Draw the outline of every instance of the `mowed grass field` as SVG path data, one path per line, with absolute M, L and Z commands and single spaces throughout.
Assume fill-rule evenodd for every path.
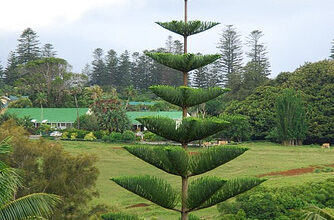
M 93 153 L 98 157 L 98 161 L 96 165 L 100 170 L 100 174 L 97 183 L 97 187 L 100 193 L 100 198 L 94 199 L 93 204 L 104 203 L 109 205 L 120 211 L 139 215 L 148 219 L 178 219 L 178 213 L 161 208 L 142 198 L 120 187 L 109 179 L 114 176 L 135 175 L 153 175 L 165 179 L 177 189 L 181 188 L 180 177 L 168 174 L 148 164 L 133 156 L 126 151 L 121 149 L 124 144 L 109 144 L 97 142 L 61 142 L 66 150 L 73 153 Z M 225 178 L 231 178 L 243 176 L 255 176 L 272 172 L 289 170 L 297 168 L 304 168 L 312 166 L 325 165 L 334 164 L 334 149 L 321 149 L 320 146 L 309 146 L 287 147 L 276 144 L 265 142 L 252 142 L 238 145 L 238 146 L 250 148 L 247 152 L 234 160 L 219 167 L 203 175 L 212 175 Z M 266 176 L 267 180 L 263 185 L 267 187 L 275 187 L 305 184 L 309 182 L 320 181 L 334 176 L 332 172 L 312 172 L 301 175 L 287 176 L 278 175 L 276 176 Z M 218 213 L 216 207 L 213 207 L 193 213 L 204 219 L 215 219 Z M 129 207 L 135 206 L 142 203 L 149 206 Z M 190 151 L 198 151 L 198 148 L 191 148 Z

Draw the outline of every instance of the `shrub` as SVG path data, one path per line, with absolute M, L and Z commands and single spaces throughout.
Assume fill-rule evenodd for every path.
M 109 138 L 111 142 L 115 142 L 123 140 L 122 139 L 122 134 L 117 132 L 113 132 L 110 134 L 110 138 Z
M 137 139 L 136 138 L 135 134 L 131 131 L 128 130 L 126 131 L 122 134 L 122 140 L 124 141 L 133 142 Z
M 69 134 L 70 136 L 70 133 L 66 131 L 64 132 L 63 132 L 61 137 L 62 139 L 66 139 L 70 138 Z
M 96 140 L 96 138 L 93 133 L 94 132 L 89 132 L 91 133 L 86 134 L 84 138 L 84 140 L 88 140 L 91 141 Z
M 224 216 L 232 216 L 236 215 L 238 210 L 244 210 L 247 218 L 263 220 L 268 219 L 301 219 L 304 214 L 304 210 L 311 204 L 315 205 L 321 208 L 327 207 L 332 209 L 334 206 L 334 197 L 333 193 L 334 187 L 334 177 L 321 182 L 306 184 L 302 186 L 297 186 L 278 188 L 269 188 L 260 187 L 237 197 L 234 202 L 225 202 L 218 205 L 218 211 Z
M 167 140 L 162 137 L 151 132 L 146 132 L 144 135 L 143 139 L 146 141 L 150 142 L 163 141 Z
M 109 135 L 105 135 L 102 137 L 102 141 L 107 142 L 111 141 L 110 140 L 110 136 Z
M 70 136 L 71 141 L 72 140 L 76 140 L 77 138 L 77 133 L 73 132 L 75 133 L 71 133 Z
M 102 139 L 103 136 L 106 135 L 107 132 L 102 130 L 97 130 L 99 131 L 93 131 L 94 136 L 98 139 Z
M 95 131 L 99 130 L 99 125 L 97 119 L 97 118 L 94 114 L 88 115 L 87 114 L 79 117 L 80 130 L 81 129 L 91 131 Z M 77 127 L 77 120 L 76 120 L 73 125 L 73 127 Z
M 19 99 L 9 103 L 8 108 L 32 108 L 33 106 L 33 105 L 30 99 L 28 98 L 19 98 Z
M 99 172 L 95 165 L 97 158 L 91 154 L 71 154 L 64 150 L 60 144 L 55 142 L 50 142 L 42 139 L 38 140 L 30 141 L 26 131 L 22 127 L 16 126 L 14 121 L 9 121 L 0 126 L 0 140 L 9 135 L 11 136 L 11 143 L 13 150 L 11 154 L 6 155 L 5 161 L 13 167 L 22 170 L 23 180 L 24 187 L 20 187 L 16 196 L 21 197 L 32 193 L 41 192 L 56 194 L 62 197 L 62 202 L 55 211 L 52 220 L 73 220 L 90 219 L 90 216 L 95 214 L 93 208 L 91 209 L 89 204 L 92 199 L 98 195 L 95 185 Z

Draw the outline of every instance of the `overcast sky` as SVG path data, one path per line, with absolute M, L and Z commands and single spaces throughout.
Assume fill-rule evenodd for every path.
M 15 50 L 19 36 L 25 28 L 30 27 L 39 34 L 39 39 L 42 44 L 52 43 L 58 53 L 58 57 L 66 59 L 73 67 L 73 71 L 80 72 L 84 65 L 92 61 L 92 51 L 99 47 L 105 50 L 113 49 L 119 53 L 128 50 L 132 52 L 163 47 L 168 36 L 181 40 L 182 38 L 154 24 L 155 21 L 183 20 L 183 0 L 28 0 L 2 0 L 0 7 L 0 61 L 4 67 L 10 50 Z M 269 59 L 272 67 L 272 77 L 283 71 L 292 71 L 306 62 L 312 62 L 328 58 L 332 40 L 334 36 L 334 0 L 189 0 L 189 18 L 193 20 L 218 21 L 221 25 L 203 33 L 191 37 L 189 43 L 189 52 L 196 53 L 217 53 L 217 44 L 224 25 L 232 24 L 242 36 L 243 41 L 252 30 L 258 29 L 264 32 L 263 42 L 267 45 Z

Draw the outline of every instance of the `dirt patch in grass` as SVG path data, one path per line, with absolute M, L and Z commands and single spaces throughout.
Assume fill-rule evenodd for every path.
M 315 169 L 320 168 L 320 169 L 326 167 L 334 167 L 334 164 L 328 164 L 326 165 L 315 165 L 305 168 L 301 168 L 293 169 L 285 171 L 272 172 L 270 173 L 258 175 L 257 177 L 272 176 L 279 176 L 277 175 L 284 176 L 289 176 L 300 175 L 308 173 L 311 173 L 315 171 Z
M 114 147 L 111 149 L 120 150 L 126 150 L 124 148 L 120 147 Z
M 151 205 L 144 203 L 140 203 L 138 204 L 137 204 L 126 207 L 126 209 L 134 208 L 143 207 L 147 207 Z

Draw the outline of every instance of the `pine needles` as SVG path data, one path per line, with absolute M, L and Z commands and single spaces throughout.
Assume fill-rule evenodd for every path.
M 176 70 L 183 72 L 188 72 L 199 68 L 207 65 L 215 61 L 221 57 L 219 54 L 209 55 L 197 55 L 189 53 L 187 54 L 183 54 L 159 53 L 155 53 L 147 52 L 149 53 L 144 53 L 159 63 Z
M 204 22 L 196 20 L 194 21 L 189 21 L 186 23 L 183 21 L 178 21 L 174 20 L 170 22 L 156 22 L 156 24 L 157 24 L 164 28 L 168 30 L 186 37 L 203 32 L 219 24 L 218 22 Z
M 200 88 L 194 88 L 182 86 L 180 87 L 176 87 L 161 85 L 157 85 L 159 86 L 152 86 L 151 85 L 150 90 L 158 96 L 168 102 L 176 105 L 182 107 L 190 107 L 195 106 L 201 104 L 218 97 L 219 96 L 230 90 L 228 89 L 224 89 L 217 87 L 210 88 L 206 89 Z

